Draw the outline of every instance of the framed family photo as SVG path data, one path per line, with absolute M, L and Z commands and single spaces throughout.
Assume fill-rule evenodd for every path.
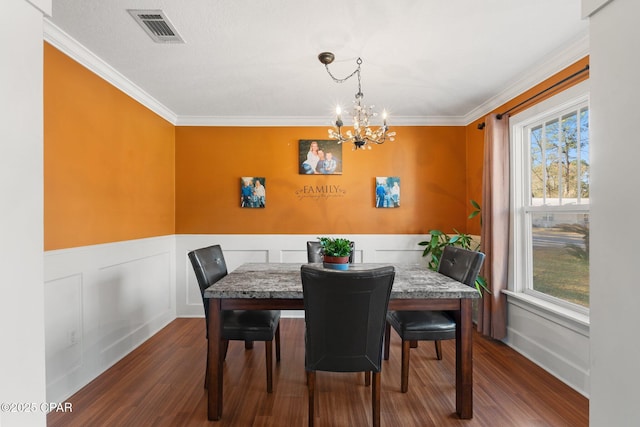
M 376 208 L 396 208 L 400 207 L 400 177 L 375 177 L 375 204 Z
M 335 140 L 316 140 L 299 140 L 299 155 L 298 160 L 299 170 L 299 174 L 310 175 L 318 174 L 331 175 L 342 175 L 342 145 Z
M 241 177 L 240 181 L 241 183 L 241 192 L 240 203 L 242 208 L 264 208 L 266 205 L 266 178 L 262 177 Z

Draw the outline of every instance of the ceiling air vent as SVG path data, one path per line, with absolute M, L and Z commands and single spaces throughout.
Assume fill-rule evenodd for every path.
M 184 43 L 184 42 L 162 10 L 127 10 L 131 15 L 152 39 L 157 43 Z

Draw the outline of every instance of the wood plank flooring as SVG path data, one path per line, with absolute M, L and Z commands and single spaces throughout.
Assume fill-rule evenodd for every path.
M 282 361 L 274 367 L 274 393 L 266 394 L 264 344 L 256 343 L 253 349 L 246 351 L 242 342 L 231 342 L 224 369 L 224 409 L 222 419 L 216 423 L 207 421 L 206 391 L 203 387 L 206 352 L 205 324 L 203 319 L 177 319 L 122 360 L 67 400 L 73 404 L 73 413 L 50 413 L 47 420 L 50 427 L 63 426 L 307 426 L 307 401 L 304 364 L 304 320 L 281 319 Z M 390 360 L 383 362 L 381 397 L 381 425 L 398 427 L 461 426 L 471 427 L 482 426 L 500 427 L 531 426 L 573 427 L 588 426 L 588 400 L 504 344 L 474 334 L 474 417 L 470 420 L 459 420 L 455 413 L 455 350 L 453 341 L 443 342 L 443 361 L 436 361 L 433 343 L 423 342 L 411 352 L 409 391 L 405 394 L 400 393 L 400 339 L 392 332 Z M 365 387 L 362 374 L 339 374 L 318 372 L 317 376 L 316 401 L 316 426 L 349 427 L 370 425 L 370 388 Z

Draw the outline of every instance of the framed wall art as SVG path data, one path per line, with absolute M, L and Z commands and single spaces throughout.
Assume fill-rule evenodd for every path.
M 299 174 L 310 175 L 318 174 L 331 175 L 342 175 L 342 145 L 335 140 L 315 140 L 299 140 L 299 154 L 298 158 Z
M 262 177 L 241 177 L 241 193 L 240 202 L 242 208 L 264 208 L 266 204 L 266 178 Z
M 375 177 L 375 204 L 376 208 L 396 208 L 400 207 L 400 177 Z

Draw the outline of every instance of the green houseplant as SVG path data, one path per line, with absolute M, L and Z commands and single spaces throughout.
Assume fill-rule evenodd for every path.
M 351 241 L 343 238 L 338 238 L 318 237 L 319 240 L 322 247 L 323 263 L 325 267 L 330 268 L 344 270 L 348 269 L 349 259 L 351 252 Z
M 425 246 L 422 256 L 429 257 L 428 266 L 432 271 L 437 271 L 443 251 L 445 246 L 454 246 L 475 251 L 479 250 L 480 244 L 473 240 L 472 236 L 454 229 L 455 234 L 449 235 L 440 230 L 434 229 L 429 230 L 430 240 L 419 242 L 418 245 Z M 486 292 L 491 293 L 487 286 L 486 279 L 479 275 L 476 280 L 475 286 L 481 296 L 483 288 Z M 480 214 L 480 207 L 478 203 L 473 200 L 470 201 L 474 208 L 468 218 L 472 218 L 479 216 L 481 224 L 482 220 Z

